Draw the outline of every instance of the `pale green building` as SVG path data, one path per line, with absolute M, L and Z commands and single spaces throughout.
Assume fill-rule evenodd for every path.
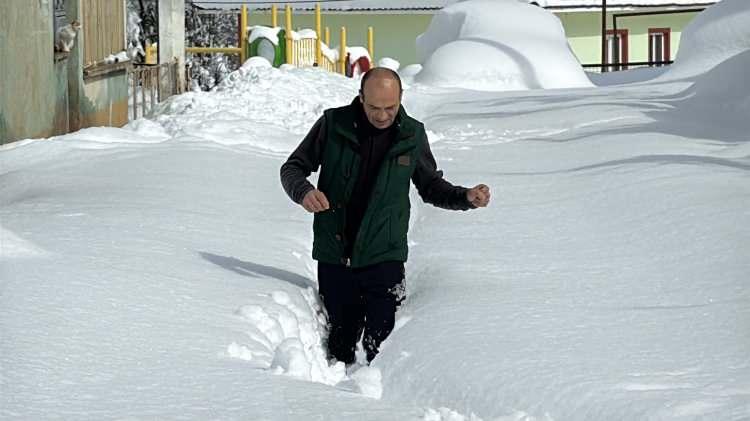
M 367 46 L 367 28 L 373 26 L 375 34 L 375 59 L 386 56 L 396 59 L 403 65 L 417 63 L 415 38 L 426 30 L 436 12 L 454 1 L 450 0 L 353 0 L 320 3 L 323 13 L 323 25 L 330 28 L 332 46 L 339 45 L 340 27 L 347 26 L 347 45 Z M 607 0 L 608 62 L 613 63 L 669 62 L 673 60 L 679 48 L 680 37 L 683 30 L 699 11 L 719 0 Z M 562 22 L 572 49 L 581 63 L 590 65 L 601 64 L 602 52 L 602 0 L 529 0 L 534 1 L 557 16 Z M 315 28 L 313 3 L 293 3 L 293 28 Z M 270 3 L 258 4 L 248 4 L 250 11 L 249 24 L 271 26 Z M 195 3 L 204 7 L 238 8 L 238 1 L 202 0 Z M 283 25 L 283 3 L 275 3 L 279 9 L 279 25 Z M 615 20 L 617 25 L 617 37 L 612 36 Z M 616 52 L 620 60 L 615 60 Z

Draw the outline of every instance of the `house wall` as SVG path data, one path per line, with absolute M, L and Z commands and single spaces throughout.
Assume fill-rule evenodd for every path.
M 80 78 L 79 82 L 81 87 L 79 104 L 80 116 L 80 128 L 99 126 L 109 126 L 120 127 L 128 123 L 128 99 L 127 76 L 124 69 L 101 77 L 91 78 Z
M 80 31 L 70 55 L 58 54 L 55 59 L 53 26 L 54 6 L 52 0 L 0 0 L 0 144 L 27 138 L 45 138 L 92 126 L 121 126 L 127 123 L 127 105 L 128 97 L 126 72 L 122 70 L 94 78 L 84 78 L 81 51 L 83 36 Z M 80 18 L 78 0 L 67 0 L 66 11 L 69 21 Z
M 3 0 L 0 3 L 0 144 L 27 138 L 42 138 L 64 133 L 68 130 L 67 111 L 67 92 L 65 88 L 67 76 L 66 59 L 55 62 L 53 28 L 53 5 L 51 1 Z
M 112 126 L 119 127 L 125 125 L 128 121 L 128 84 L 126 71 L 122 69 L 99 76 L 93 77 L 87 77 L 83 75 L 84 58 L 82 49 L 85 44 L 85 31 L 80 31 L 77 37 L 75 46 L 71 52 L 68 65 L 69 76 L 68 85 L 70 100 L 70 130 L 74 131 L 85 127 L 102 126 Z M 66 5 L 66 12 L 70 20 L 76 19 L 83 22 L 80 2 L 75 0 L 67 0 Z M 108 7 L 124 7 L 122 0 L 107 0 L 101 4 Z
M 660 15 L 625 17 L 618 17 L 618 29 L 628 29 L 628 40 L 629 62 L 639 62 L 648 61 L 648 28 L 671 28 L 670 45 L 671 60 L 675 57 L 678 49 L 682 31 L 698 13 L 682 13 L 671 15 Z M 581 63 L 586 64 L 601 63 L 601 14 L 597 12 L 566 12 L 556 14 L 560 19 L 565 29 L 569 44 Z M 608 13 L 607 26 L 608 30 L 612 28 L 612 16 Z

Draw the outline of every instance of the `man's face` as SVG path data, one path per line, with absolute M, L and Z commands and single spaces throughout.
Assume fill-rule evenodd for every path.
M 369 122 L 375 127 L 379 129 L 384 129 L 390 127 L 394 122 L 400 106 L 401 95 L 397 80 L 390 78 L 374 77 L 366 81 L 363 91 L 360 95 L 360 99 Z

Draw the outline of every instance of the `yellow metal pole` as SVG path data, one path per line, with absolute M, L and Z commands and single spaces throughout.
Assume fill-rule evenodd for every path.
M 248 21 L 247 6 L 242 4 L 241 9 L 241 14 L 240 25 L 241 27 L 239 43 L 240 53 L 240 64 L 244 63 L 246 60 L 246 50 L 247 28 Z
M 146 47 L 145 63 L 148 64 L 156 64 L 157 62 L 157 46 L 152 44 Z
M 286 32 L 285 36 L 286 48 L 286 63 L 293 64 L 292 45 L 292 22 L 291 7 L 288 5 L 286 5 L 285 10 L 285 16 Z
M 373 27 L 368 27 L 368 52 L 370 56 L 371 62 L 372 63 L 374 63 L 374 32 Z
M 339 57 L 340 69 L 341 74 L 346 74 L 346 28 L 341 26 L 341 31 L 340 35 L 341 41 Z
M 186 47 L 185 49 L 187 53 L 200 54 L 221 53 L 230 54 L 240 54 L 242 49 L 235 47 Z
M 271 9 L 272 16 L 271 25 L 273 28 L 278 27 L 278 13 L 277 6 L 274 4 Z
M 317 3 L 315 9 L 316 27 L 315 58 L 316 56 L 315 62 L 319 67 L 322 63 L 322 41 L 321 37 L 322 35 L 321 26 L 321 10 L 320 5 L 321 4 Z
M 330 46 L 330 29 L 329 27 L 325 27 L 325 43 L 329 48 Z

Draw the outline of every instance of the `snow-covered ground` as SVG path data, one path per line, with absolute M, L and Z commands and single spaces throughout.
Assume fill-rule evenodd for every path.
M 248 63 L 213 92 L 188 92 L 163 104 L 151 120 L 141 119 L 123 128 L 93 128 L 50 139 L 15 142 L 0 150 L 0 419 L 237 419 L 260 420 L 519 420 L 750 419 L 750 138 L 750 123 L 741 111 L 750 101 L 746 51 L 720 61 L 689 69 L 694 76 L 595 88 L 516 92 L 481 92 L 413 84 L 405 93 L 406 110 L 426 123 L 437 160 L 450 181 L 468 186 L 482 181 L 494 189 L 490 208 L 462 213 L 427 207 L 414 194 L 406 302 L 398 314 L 397 327 L 372 365 L 347 378 L 342 367 L 325 363 L 323 318 L 316 295 L 315 262 L 310 258 L 312 217 L 287 199 L 279 183 L 278 168 L 323 110 L 352 100 L 359 82 L 317 69 L 280 70 Z

